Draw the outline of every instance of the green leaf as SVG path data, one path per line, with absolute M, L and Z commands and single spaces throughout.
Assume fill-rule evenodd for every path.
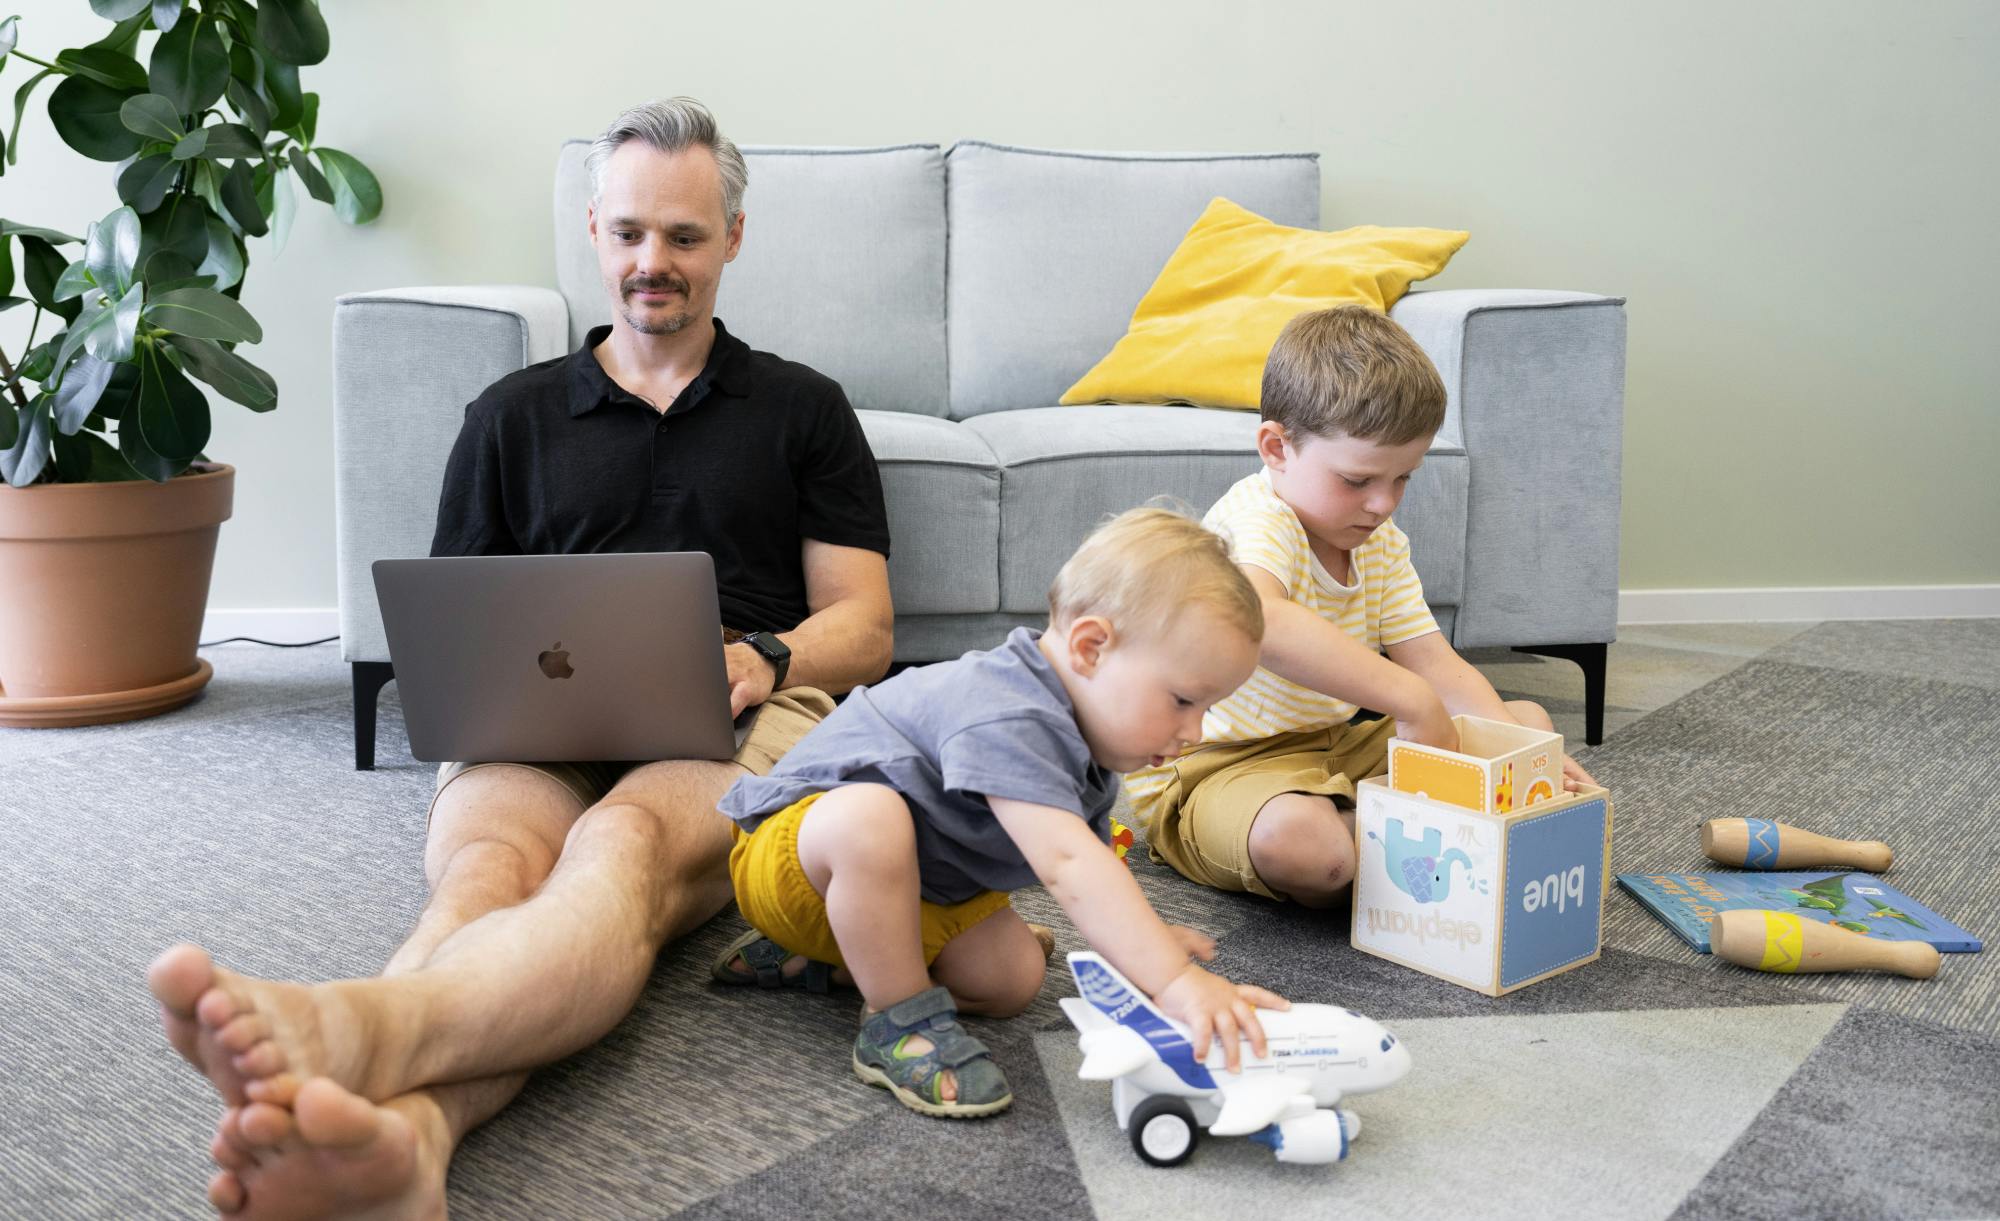
M 119 425 L 118 436 L 120 456 L 142 477 L 163 484 L 186 468 L 188 461 L 167 459 L 153 451 L 146 443 L 136 419 L 136 406 L 139 396 L 136 389 L 128 400 L 128 413 Z
M 13 291 L 15 275 L 12 253 L 12 244 L 4 233 L 0 233 L 0 297 L 5 297 Z
M 56 73 L 54 68 L 42 70 L 29 78 L 16 92 L 14 102 L 14 119 L 7 143 L 7 161 L 9 165 L 18 164 L 19 134 L 27 103 L 35 87 L 45 78 Z
M 321 62 L 329 51 L 329 36 L 325 22 L 316 5 L 309 0 L 262 0 L 257 9 L 256 32 L 258 41 L 280 62 L 291 65 L 309 65 Z
M 190 165 L 191 184 L 196 194 L 203 202 L 213 217 L 227 221 L 228 213 L 218 189 L 224 170 L 222 164 L 203 160 Z
M 55 287 L 69 263 L 49 243 L 40 238 L 24 233 L 20 235 L 23 254 L 22 278 L 29 294 L 40 307 L 60 316 L 67 322 L 73 323 L 83 309 L 80 301 L 58 301 L 55 296 Z
M 214 276 L 214 289 L 225 290 L 240 282 L 244 271 L 244 256 L 235 236 L 223 222 L 210 216 L 205 223 L 210 246 L 208 254 L 197 269 L 197 276 Z
M 188 273 L 206 255 L 208 243 L 205 226 L 206 210 L 196 198 L 178 194 L 170 197 L 166 204 L 141 219 L 142 248 L 139 263 L 142 277 L 159 278 L 157 271 L 151 267 L 152 260 L 160 253 L 171 252 L 184 260 Z
M 141 233 L 138 215 L 128 206 L 113 211 L 91 229 L 86 242 L 86 261 L 93 281 L 109 295 L 121 295 L 130 287 L 141 244 Z
M 335 193 L 325 177 L 312 163 L 309 157 L 301 151 L 287 158 L 289 165 L 298 176 L 311 196 L 322 203 L 331 204 L 335 203 Z
M 160 295 L 145 308 L 144 317 L 150 323 L 174 334 L 232 342 L 258 343 L 262 337 L 261 327 L 240 303 L 218 291 L 196 288 L 181 288 Z
M 300 134 L 302 143 L 310 145 L 315 140 L 317 115 L 320 99 L 316 92 L 307 92 L 302 95 L 302 108 L 300 118 L 295 128 Z
M 187 370 L 231 400 L 260 412 L 272 410 L 277 404 L 277 384 L 271 375 L 234 353 L 208 340 L 176 335 L 169 340 L 182 354 Z
M 207 402 L 199 389 L 168 359 L 161 348 L 149 345 L 140 356 L 140 380 L 136 417 L 128 411 L 121 432 L 136 422 L 148 448 L 163 458 L 186 461 L 198 455 L 209 440 L 211 423 Z
M 14 296 L 0 296 L 0 314 L 19 306 L 32 303 L 29 298 Z
M 185 115 L 199 112 L 221 97 L 229 75 L 229 58 L 211 19 L 197 15 L 193 20 L 176 24 L 172 32 L 163 35 L 154 46 L 150 63 L 150 90 L 167 98 L 179 113 Z
M 25 225 L 0 219 L 0 236 L 11 235 L 25 235 L 35 237 L 50 244 L 80 243 L 83 239 L 63 232 L 43 227 Z
M 57 301 L 66 301 L 81 296 L 96 284 L 85 260 L 79 260 L 68 265 L 54 287 L 54 295 Z
M 80 431 L 71 436 L 55 435 L 52 446 L 59 480 L 68 483 L 132 481 L 141 477 L 116 449 L 94 431 Z
M 140 213 L 148 213 L 158 208 L 172 186 L 180 167 L 168 154 L 153 154 L 134 161 L 121 172 L 117 181 L 117 192 L 120 198 Z
M 0 21 L 0 61 L 4 61 L 5 57 L 11 54 L 17 44 L 18 34 L 18 16 L 10 16 L 3 21 Z
M 19 425 L 14 444 L 0 458 L 0 476 L 15 487 L 24 487 L 34 483 L 44 470 L 49 458 L 50 436 L 50 413 L 48 396 L 44 395 L 32 401 Z
M 151 13 L 155 27 L 163 34 L 170 32 L 178 22 L 184 7 L 183 0 L 151 0 Z
M 232 218 L 240 231 L 250 236 L 261 236 L 269 231 L 257 197 L 254 174 L 247 161 L 233 163 L 221 181 L 220 194 L 228 215 Z
M 297 204 L 290 176 L 277 171 L 269 181 L 272 201 L 272 227 L 271 232 L 274 254 L 281 253 L 285 245 L 296 214 Z
M 123 103 L 133 93 L 110 88 L 86 77 L 72 76 L 57 86 L 48 101 L 48 111 L 59 136 L 72 148 L 90 158 L 102 161 L 119 161 L 136 153 L 144 143 L 143 137 L 126 127 L 119 116 Z
M 55 354 L 60 336 L 36 346 L 25 353 L 16 371 L 21 380 L 39 383 L 48 381 L 55 372 Z
M 183 136 L 184 130 L 179 114 L 171 100 L 156 93 L 144 93 L 124 101 L 120 110 L 120 120 L 128 129 L 152 141 L 175 142 Z
M 90 7 L 98 16 L 115 22 L 124 20 L 147 10 L 151 0 L 90 0 Z
M 272 104 L 272 127 L 283 130 L 291 128 L 297 121 L 302 111 L 303 103 L 297 67 L 265 57 L 263 78 L 266 92 Z
M 21 413 L 11 399 L 0 400 L 0 452 L 11 450 L 18 440 L 21 432 Z
M 268 107 L 252 86 L 247 85 L 233 75 L 225 90 L 225 95 L 236 114 L 260 141 L 270 132 L 270 113 Z
M 227 122 L 212 124 L 203 129 L 207 137 L 206 145 L 201 155 L 212 160 L 247 158 L 260 158 L 265 154 L 261 142 L 250 129 L 240 124 Z
M 147 73 L 132 57 L 104 48 L 86 47 L 60 51 L 55 58 L 56 64 L 74 75 L 80 75 L 119 91 L 142 90 L 147 88 Z
M 357 159 L 336 149 L 322 147 L 314 151 L 335 193 L 335 210 L 340 219 L 351 224 L 364 224 L 376 218 L 380 213 L 383 201 L 380 185 L 373 174 Z
M 204 128 L 189 132 L 176 142 L 171 154 L 173 160 L 184 161 L 201 156 L 205 150 L 209 136 L 209 130 Z
M 50 374 L 41 379 L 45 383 L 56 379 L 78 352 L 85 350 L 86 343 L 98 332 L 115 327 L 115 310 L 111 305 L 93 302 L 86 306 L 76 321 L 59 336 Z
M 145 298 L 145 285 L 135 283 L 105 312 L 111 318 L 108 326 L 93 329 L 86 337 L 85 346 L 87 353 L 112 364 L 129 360 L 133 354 L 137 329 Z
M 150 279 L 146 281 L 149 293 L 156 296 L 174 290 L 187 287 L 216 288 L 214 275 L 193 275 L 193 268 L 187 268 L 187 275 L 171 279 Z M 179 255 L 163 255 L 160 260 L 179 260 Z
M 52 412 L 55 429 L 59 435 L 67 436 L 76 433 L 94 410 L 117 365 L 87 353 L 66 371 L 54 396 Z
M 196 263 L 177 252 L 169 250 L 158 250 L 147 256 L 142 257 L 141 276 L 150 293 L 157 295 L 171 288 L 201 283 L 201 278 L 195 275 Z
M 149 23 L 150 14 L 143 11 L 137 11 L 132 15 L 117 21 L 110 32 L 104 37 L 89 45 L 94 48 L 106 49 L 136 57 L 136 48 L 141 32 Z

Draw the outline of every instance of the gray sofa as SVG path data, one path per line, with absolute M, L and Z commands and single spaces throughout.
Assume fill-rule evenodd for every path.
M 1285 225 L 1320 226 L 1320 168 L 1315 154 L 1189 155 L 1070 153 L 967 142 L 878 148 L 745 148 L 750 170 L 744 249 L 724 274 L 716 313 L 749 344 L 813 366 L 843 384 L 881 466 L 890 518 L 897 661 L 933 661 L 996 642 L 1011 625 L 1039 622 L 1052 574 L 1095 522 L 1164 492 L 1200 510 L 1254 468 L 1254 413 L 1157 406 L 1056 407 L 1059 396 L 1123 334 L 1134 306 L 1206 203 L 1220 195 Z M 1625 317 L 1622 300 L 1572 291 L 1413 291 L 1391 310 L 1437 363 L 1450 393 L 1448 420 L 1398 513 L 1436 617 L 1457 646 L 1519 646 L 1575 659 L 1585 667 L 1591 741 L 1600 738 L 1604 647 L 1615 631 Z M 570 350 L 610 313 L 584 227 L 587 141 L 568 142 L 557 157 L 554 194 L 556 288 L 500 286 L 388 290 L 341 297 L 333 318 L 341 648 L 354 673 L 358 767 L 372 767 L 376 694 L 393 674 L 368 566 L 378 558 L 427 554 L 444 465 L 467 403 L 499 376 Z

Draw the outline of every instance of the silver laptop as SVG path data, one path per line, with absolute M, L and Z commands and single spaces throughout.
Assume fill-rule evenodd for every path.
M 731 759 L 756 710 L 732 725 L 713 561 L 703 552 L 399 559 L 375 561 L 372 568 L 412 753 L 418 761 L 557 761 Z

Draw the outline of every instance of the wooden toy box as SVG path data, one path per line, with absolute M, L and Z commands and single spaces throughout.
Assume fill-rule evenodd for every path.
M 1461 738 L 1461 750 L 1452 752 L 1397 739 L 1390 743 L 1388 785 L 1397 792 L 1426 795 L 1435 800 L 1488 814 L 1500 814 L 1550 800 L 1563 793 L 1562 780 L 1563 736 L 1472 716 L 1453 717 Z
M 1556 795 L 1498 813 L 1399 791 L 1380 778 L 1357 785 L 1357 871 L 1353 891 L 1352 943 L 1356 948 L 1494 997 L 1597 959 L 1608 887 L 1613 814 L 1609 793 L 1598 787 L 1567 794 L 1560 788 L 1561 737 L 1537 734 L 1552 741 Z M 1451 790 L 1490 805 L 1494 790 Z M 1390 749 L 1423 750 L 1400 739 Z M 1461 744 L 1478 749 L 1486 739 L 1469 738 Z M 1519 766 L 1518 750 L 1504 757 Z

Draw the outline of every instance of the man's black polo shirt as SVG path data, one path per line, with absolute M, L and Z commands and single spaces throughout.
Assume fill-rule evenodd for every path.
M 715 322 L 716 337 L 705 367 L 663 414 L 612 381 L 592 353 L 612 328 L 593 328 L 580 351 L 504 376 L 469 405 L 445 473 L 432 556 L 706 551 L 715 561 L 723 625 L 745 631 L 788 631 L 809 616 L 800 542 L 807 538 L 889 554 L 889 538 L 878 470 L 856 415 L 836 382 L 804 366 L 750 348 Z

